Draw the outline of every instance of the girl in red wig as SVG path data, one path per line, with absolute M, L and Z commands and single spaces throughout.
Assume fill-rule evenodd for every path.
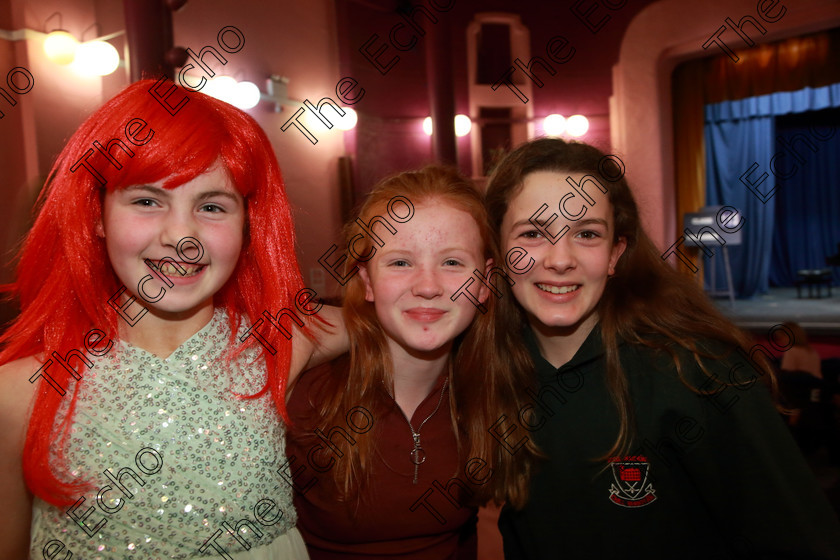
M 269 141 L 254 119 L 225 103 L 161 80 L 133 83 L 85 121 L 60 153 L 39 200 L 40 212 L 22 248 L 13 294 L 19 298 L 22 312 L 0 338 L 0 491 L 4 521 L 0 526 L 0 558 L 44 557 L 183 558 L 217 555 L 227 558 L 307 558 L 296 529 L 290 486 L 282 479 L 285 388 L 291 377 L 329 350 L 316 344 L 312 322 L 328 311 L 312 305 L 310 292 L 304 292 L 294 250 L 294 230 L 280 172 Z

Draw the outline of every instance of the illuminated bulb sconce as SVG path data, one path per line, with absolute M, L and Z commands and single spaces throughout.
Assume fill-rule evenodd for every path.
M 201 92 L 232 105 L 240 109 L 250 109 L 254 107 L 259 103 L 261 95 L 259 88 L 254 83 L 246 81 L 238 82 L 232 77 L 226 76 L 219 76 L 209 80 L 201 90 Z
M 544 119 L 543 124 L 543 129 L 546 135 L 551 136 L 560 136 L 566 131 L 566 119 L 562 115 L 556 114 L 551 114 Z
M 50 32 L 47 36 L 44 42 L 44 50 L 47 57 L 51 62 L 61 65 L 67 65 L 73 62 L 79 43 L 71 33 L 61 29 Z
M 470 117 L 464 114 L 460 114 L 455 117 L 454 122 L 455 132 L 457 137 L 462 137 L 467 135 L 471 132 L 472 124 Z M 427 136 L 431 136 L 433 132 L 433 122 L 431 117 L 426 117 L 423 121 L 422 125 L 423 131 Z
M 84 76 L 102 76 L 111 74 L 119 67 L 120 61 L 119 53 L 114 46 L 105 40 L 124 34 L 123 31 L 89 41 L 80 43 L 72 34 L 61 28 L 61 14 L 56 11 L 47 21 L 58 15 L 59 28 L 47 34 L 44 43 L 44 51 L 49 61 L 61 65 L 68 65 L 78 74 Z M 88 30 L 98 25 L 94 23 L 82 33 L 82 38 Z
M 232 105 L 240 109 L 245 110 L 253 108 L 263 99 L 274 102 L 277 113 L 285 106 L 306 107 L 302 102 L 289 99 L 287 95 L 288 78 L 273 75 L 266 81 L 268 93 L 264 95 L 256 84 L 246 81 L 239 82 L 231 76 L 218 76 L 207 81 L 201 92 Z M 356 111 L 347 107 L 341 107 L 345 114 L 342 118 L 337 115 L 330 119 L 336 128 L 343 131 L 351 130 L 356 126 L 358 118 Z
M 589 121 L 584 115 L 573 115 L 567 119 L 566 126 L 566 130 L 569 135 L 573 137 L 580 137 L 585 135 L 589 128 Z
M 103 76 L 111 74 L 118 68 L 120 60 L 119 54 L 114 46 L 105 41 L 99 40 L 94 40 L 77 45 L 71 67 L 75 72 L 81 75 L 92 76 Z
M 242 109 L 247 109 L 255 107 L 260 102 L 261 93 L 257 85 L 251 82 L 243 81 L 236 84 L 236 94 L 237 101 L 236 106 Z
M 427 136 L 431 136 L 433 132 L 433 125 L 432 118 L 429 116 L 424 119 L 422 123 L 422 127 L 423 131 Z
M 315 115 L 308 99 L 307 102 L 291 99 L 288 95 L 289 78 L 278 74 L 271 74 L 265 82 L 266 86 L 266 93 L 262 94 L 260 99 L 273 103 L 275 112 L 290 111 L 290 115 L 294 114 L 301 108 L 305 109 L 301 119 L 308 126 L 316 127 L 325 126 L 321 118 Z M 340 115 L 337 111 L 331 111 L 328 118 L 332 126 L 329 130 L 349 131 L 356 127 L 358 120 L 358 115 L 356 111 L 346 106 L 339 106 L 344 115 Z
M 205 85 L 199 91 L 205 94 L 228 103 L 233 104 L 233 100 L 235 93 L 235 87 L 237 83 L 235 79 L 228 76 L 221 75 L 216 77 L 209 79 Z
M 561 115 L 557 114 L 552 114 L 545 117 L 543 124 L 543 129 L 546 135 L 556 137 L 565 134 L 572 137 L 580 137 L 586 134 L 589 128 L 589 121 L 584 115 L 575 115 L 571 116 L 567 119 Z
M 454 121 L 455 131 L 457 137 L 462 137 L 467 135 L 470 133 L 472 126 L 471 120 L 469 116 L 462 114 L 460 114 L 455 117 Z
M 341 117 L 337 116 L 337 122 L 333 121 L 339 130 L 346 131 L 353 129 L 357 125 L 358 117 L 356 111 L 348 107 L 342 107 L 342 109 L 345 113 L 345 116 Z
M 74 36 L 67 31 L 63 29 L 62 16 L 60 12 L 55 12 L 45 20 L 44 25 L 46 29 L 49 21 L 54 18 L 58 19 L 57 28 L 47 34 L 44 43 L 44 50 L 48 60 L 56 64 L 63 65 L 67 65 L 73 62 L 79 43 Z

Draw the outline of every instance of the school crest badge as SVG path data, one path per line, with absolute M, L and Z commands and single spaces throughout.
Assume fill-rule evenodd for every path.
M 656 500 L 655 490 L 648 481 L 650 466 L 645 456 L 637 455 L 636 456 L 614 457 L 610 458 L 610 464 L 613 476 L 613 483 L 610 488 L 610 500 L 617 505 L 628 508 L 635 508 L 647 505 Z

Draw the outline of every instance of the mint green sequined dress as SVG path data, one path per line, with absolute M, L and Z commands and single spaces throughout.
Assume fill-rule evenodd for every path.
M 100 560 L 123 559 L 182 559 L 208 557 L 260 560 L 309 558 L 295 526 L 296 518 L 290 488 L 277 471 L 284 462 L 284 426 L 268 396 L 244 401 L 231 393 L 253 394 L 265 384 L 264 363 L 254 347 L 228 366 L 220 359 L 228 344 L 229 331 L 226 314 L 217 310 L 212 320 L 165 360 L 121 340 L 84 375 L 71 431 L 64 448 L 71 475 L 81 475 L 91 482 L 93 488 L 79 497 L 85 500 L 74 509 L 75 522 L 66 512 L 71 508 L 59 508 L 38 499 L 34 500 L 31 536 L 31 558 L 72 558 Z M 65 414 L 71 398 L 69 390 L 58 414 Z

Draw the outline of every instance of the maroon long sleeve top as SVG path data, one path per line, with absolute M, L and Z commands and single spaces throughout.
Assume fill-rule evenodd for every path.
M 416 468 L 411 456 L 415 447 L 411 429 L 402 411 L 383 389 L 383 397 L 388 403 L 380 417 L 375 417 L 366 409 L 349 411 L 344 423 L 338 426 L 322 426 L 312 420 L 315 416 L 312 402 L 317 402 L 322 389 L 320 381 L 327 375 L 346 375 L 346 362 L 337 361 L 311 371 L 300 377 L 287 406 L 295 428 L 286 447 L 295 483 L 295 504 L 298 514 L 298 525 L 313 560 L 395 558 L 418 560 L 475 559 L 477 544 L 475 530 L 477 508 L 463 506 L 467 496 L 462 492 L 468 485 L 454 478 L 458 472 L 463 472 L 465 459 L 458 456 L 450 415 L 448 390 L 443 373 L 413 414 L 411 425 L 420 433 L 420 444 L 425 452 L 425 461 Z M 370 483 L 357 505 L 338 501 L 332 469 L 358 438 L 371 435 L 376 438 L 376 454 L 371 469 Z M 311 434 L 318 428 L 324 438 L 306 439 L 300 435 Z

